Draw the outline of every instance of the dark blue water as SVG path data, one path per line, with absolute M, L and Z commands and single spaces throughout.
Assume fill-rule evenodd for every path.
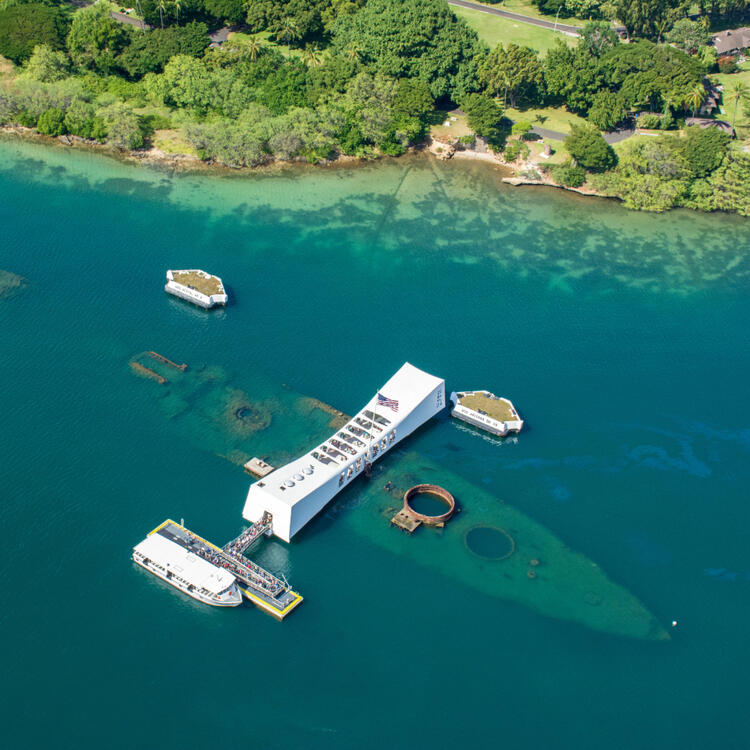
M 747 616 L 750 599 L 747 492 L 750 439 L 747 327 L 750 224 L 735 217 L 674 213 L 661 217 L 628 213 L 615 204 L 548 191 L 507 189 L 486 166 L 401 160 L 352 171 L 299 170 L 250 178 L 181 177 L 125 166 L 102 158 L 10 142 L 0 144 L 0 267 L 29 280 L 23 292 L 0 300 L 0 475 L 3 545 L 0 611 L 3 674 L 0 716 L 7 747 L 253 747 L 290 748 L 475 747 L 626 748 L 746 747 Z M 486 488 L 542 523 L 635 594 L 665 624 L 679 620 L 666 644 L 624 639 L 545 617 L 400 558 L 356 533 L 335 507 L 312 523 L 292 546 L 270 541 L 261 553 L 263 563 L 286 574 L 306 601 L 282 624 L 251 608 L 213 610 L 185 598 L 133 565 L 129 550 L 168 515 L 221 543 L 239 531 L 248 478 L 158 409 L 152 384 L 133 376 L 127 362 L 148 348 L 180 361 L 220 365 L 237 387 L 251 391 L 257 376 L 352 412 L 406 360 L 446 379 L 447 389 L 487 388 L 512 398 L 528 425 L 518 439 L 499 443 L 445 419 L 420 432 L 410 446 Z M 164 269 L 198 266 L 223 276 L 235 303 L 209 315 L 163 295 Z

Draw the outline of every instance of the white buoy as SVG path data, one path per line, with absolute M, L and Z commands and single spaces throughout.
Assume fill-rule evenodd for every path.
M 676 627 L 677 625 L 677 620 L 673 620 L 672 623 L 672 627 Z

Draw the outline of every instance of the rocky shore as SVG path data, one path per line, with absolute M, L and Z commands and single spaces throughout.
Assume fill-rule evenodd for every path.
M 171 153 L 155 147 L 121 151 L 96 140 L 70 135 L 52 137 L 41 134 L 34 129 L 16 125 L 0 126 L 0 133 L 70 148 L 92 149 L 99 153 L 127 162 L 182 172 L 200 172 L 216 174 L 231 174 L 257 172 L 271 168 L 283 168 L 310 164 L 301 157 L 289 162 L 272 160 L 262 166 L 233 168 L 214 161 L 205 161 L 194 155 L 179 153 Z M 480 161 L 491 164 L 509 173 L 501 179 L 507 184 L 515 186 L 527 185 L 552 187 L 570 191 L 586 196 L 609 197 L 587 187 L 573 188 L 556 183 L 533 162 L 522 161 L 506 162 L 500 154 L 496 154 L 485 148 L 470 148 L 442 142 L 428 137 L 426 141 L 409 149 L 412 154 L 424 153 L 443 160 L 451 159 Z M 370 164 L 371 160 L 340 154 L 334 158 L 322 161 L 313 166 L 324 167 L 348 167 Z

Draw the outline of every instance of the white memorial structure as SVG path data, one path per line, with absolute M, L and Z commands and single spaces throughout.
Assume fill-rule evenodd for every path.
M 368 466 L 445 407 L 445 385 L 443 380 L 405 363 L 358 414 L 327 440 L 303 456 L 276 470 L 250 486 L 242 516 L 252 523 L 258 522 L 266 511 L 273 516 L 272 529 L 275 535 L 288 542 L 342 489 L 356 477 L 366 471 Z

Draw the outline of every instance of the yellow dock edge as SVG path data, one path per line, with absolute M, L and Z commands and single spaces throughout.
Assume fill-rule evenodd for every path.
M 283 610 L 279 610 L 269 605 L 261 599 L 252 594 L 248 589 L 238 586 L 241 592 L 257 606 L 264 611 L 270 614 L 280 621 L 282 620 L 303 601 L 303 597 L 296 592 L 291 592 L 295 597 Z
M 176 522 L 171 519 L 167 519 L 147 535 L 150 536 L 166 526 L 167 524 L 171 524 L 180 528 L 187 532 L 200 541 L 217 551 L 222 552 L 223 550 L 214 544 L 191 531 L 179 523 Z
M 303 601 L 303 597 L 296 592 L 291 592 L 296 597 L 282 610 L 278 610 L 268 604 L 251 593 L 248 589 L 238 586 L 243 593 L 249 599 L 260 608 L 274 616 L 277 620 L 282 620 Z M 150 532 L 149 531 L 148 537 L 156 533 L 167 525 L 172 524 L 190 533 L 196 538 L 217 551 L 221 552 L 222 550 L 212 543 L 196 534 L 180 524 L 171 519 L 167 519 Z

